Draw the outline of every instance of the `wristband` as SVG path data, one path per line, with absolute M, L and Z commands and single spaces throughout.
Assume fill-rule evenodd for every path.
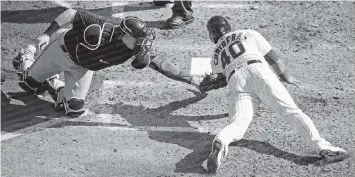
M 47 29 L 44 33 L 45 34 L 49 36 L 52 36 L 53 33 L 60 28 L 60 27 L 56 21 L 54 21 Z

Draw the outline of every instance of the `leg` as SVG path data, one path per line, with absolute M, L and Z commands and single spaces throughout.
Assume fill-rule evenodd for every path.
M 248 127 L 252 120 L 255 110 L 260 106 L 260 101 L 255 99 L 244 99 L 242 100 L 234 101 L 234 103 L 229 103 L 229 109 L 233 109 L 236 111 L 234 115 L 230 116 L 230 124 L 225 127 L 218 133 L 213 142 L 212 147 L 212 151 L 207 161 L 207 166 L 209 173 L 216 173 L 220 166 L 222 158 L 226 156 L 228 152 L 228 145 L 233 141 L 241 140 L 243 137 Z
M 228 84 L 229 89 L 228 100 L 228 111 L 230 119 L 230 124 L 223 128 L 217 135 L 214 139 L 212 146 L 212 151 L 207 161 L 207 168 L 210 173 L 216 173 L 221 163 L 221 159 L 227 155 L 228 146 L 232 141 L 236 141 L 242 139 L 248 127 L 252 120 L 254 113 L 260 105 L 261 101 L 259 99 L 253 98 L 251 94 L 245 92 L 243 84 L 244 80 L 242 71 L 237 71 L 234 76 L 232 76 Z
M 41 53 L 36 60 L 33 60 L 34 56 L 34 52 L 32 53 L 28 53 L 30 47 L 25 48 L 26 53 L 20 52 L 18 56 L 22 62 L 20 62 L 17 68 L 14 66 L 17 70 L 20 77 L 19 85 L 22 89 L 31 94 L 40 94 L 46 91 L 46 80 L 56 76 L 55 75 L 61 73 L 61 67 L 57 66 L 56 60 L 60 60 L 57 54 L 57 50 L 53 44 L 51 44 Z M 17 59 L 15 58 L 14 62 Z
M 173 14 L 172 17 L 167 20 L 167 27 L 170 28 L 178 28 L 182 26 L 190 23 L 193 22 L 194 19 L 192 15 L 193 14 L 192 5 L 192 1 L 189 1 L 178 0 L 174 1 L 174 7 L 173 5 L 172 10 Z
M 230 111 L 229 110 L 230 120 L 230 124 L 225 127 L 219 132 L 215 138 L 215 139 L 219 139 L 223 144 L 228 145 L 232 142 L 237 141 L 242 139 L 248 127 L 252 120 L 254 113 L 260 105 L 260 101 L 256 99 L 252 98 L 244 98 L 246 99 L 234 101 L 231 104 L 231 101 L 228 102 L 229 108 L 234 110 Z M 234 112 L 234 114 L 230 113 Z
M 60 48 L 58 48 L 58 40 L 67 30 L 59 30 L 51 37 L 50 42 L 46 48 L 42 52 L 38 53 L 35 60 L 36 47 L 33 45 L 28 45 L 27 48 L 21 50 L 17 57 L 14 58 L 13 63 L 14 69 L 17 71 L 20 78 L 19 84 L 21 88 L 31 94 L 39 94 L 47 90 L 47 80 L 53 78 L 59 78 L 58 74 L 62 71 L 62 66 L 58 65 L 58 61 L 63 60 L 63 55 L 60 55 Z
M 250 77 L 250 86 L 254 93 L 267 105 L 275 111 L 282 117 L 286 117 L 286 118 L 291 124 L 304 138 L 308 146 L 312 148 L 316 152 L 320 154 L 322 150 L 328 150 L 334 152 L 340 152 L 345 153 L 345 150 L 338 147 L 333 146 L 327 141 L 321 137 L 319 133 L 311 119 L 298 108 L 293 99 L 286 89 L 271 70 L 261 64 L 254 64 L 249 67 Z
M 91 82 L 92 78 L 94 72 L 83 68 L 76 68 L 76 70 L 71 72 L 67 71 L 64 72 L 65 80 L 65 86 L 58 91 L 56 95 L 51 97 L 56 97 L 56 101 L 55 106 L 57 108 L 64 108 L 66 114 L 72 117 L 77 117 L 84 113 L 85 112 L 84 107 L 84 101 L 90 87 Z

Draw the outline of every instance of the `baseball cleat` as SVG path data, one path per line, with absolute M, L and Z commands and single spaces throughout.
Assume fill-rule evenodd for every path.
M 315 165 L 324 165 L 328 164 L 342 161 L 350 157 L 350 156 L 344 149 L 336 147 L 333 148 L 339 150 L 331 150 L 329 149 L 321 150 L 319 154 L 321 157 L 319 161 L 315 163 L 317 164 Z
M 347 152 L 343 149 L 339 147 L 334 146 L 330 146 L 322 150 L 327 150 L 335 152 L 337 151 L 340 152 L 345 152 L 343 153 Z
M 191 23 L 195 20 L 194 19 L 191 15 L 191 17 L 187 17 L 176 16 L 169 18 L 167 21 L 166 27 L 172 29 L 176 29 Z
M 68 108 L 66 110 L 65 105 L 63 102 L 59 102 L 61 103 L 55 103 L 52 105 L 55 109 L 56 112 L 65 112 L 65 116 L 66 114 L 67 116 L 72 118 L 76 118 L 80 116 L 85 113 L 85 109 L 77 110 L 70 110 L 72 109 L 67 110 Z
M 214 141 L 212 145 L 212 149 L 211 153 L 208 158 L 207 163 L 207 169 L 208 173 L 216 173 L 220 167 L 222 158 L 224 158 L 227 154 L 227 149 L 228 147 L 222 144 L 224 143 L 220 142 L 222 141 L 217 139 L 217 140 Z

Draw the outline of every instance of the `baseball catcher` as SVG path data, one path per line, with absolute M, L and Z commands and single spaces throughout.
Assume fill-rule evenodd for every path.
M 321 164 L 341 161 L 349 157 L 345 150 L 339 147 L 334 146 L 329 142 L 322 138 L 311 119 L 296 105 L 293 99 L 280 80 L 289 84 L 297 83 L 297 81 L 287 70 L 285 65 L 278 55 L 272 48 L 268 41 L 257 31 L 249 29 L 232 31 L 230 24 L 223 16 L 214 16 L 207 22 L 207 27 L 211 41 L 216 44 L 213 53 L 211 64 L 213 77 L 208 76 L 204 79 L 211 81 L 205 83 L 216 83 L 223 78 L 227 83 L 228 91 L 228 112 L 230 120 L 230 124 L 225 127 L 217 134 L 212 143 L 212 150 L 207 160 L 207 168 L 210 173 L 216 173 L 220 166 L 222 158 L 226 157 L 229 144 L 233 141 L 237 141 L 242 139 L 252 119 L 255 112 L 262 102 L 275 111 L 281 117 L 285 118 L 304 137 L 307 145 L 319 155 Z M 201 83 L 200 90 L 204 91 L 219 87 Z
M 20 77 L 19 86 L 24 90 L 32 94 L 38 94 L 47 90 L 53 98 L 57 109 L 63 109 L 68 116 L 76 117 L 84 113 L 84 101 L 89 89 L 94 71 L 121 64 L 129 60 L 135 69 L 142 69 L 148 66 L 170 78 L 197 86 L 199 79 L 191 76 L 172 63 L 158 58 L 150 57 L 150 51 L 155 35 L 154 31 L 149 27 L 140 19 L 136 17 L 128 17 L 121 19 L 103 17 L 82 9 L 77 10 L 73 9 L 68 9 L 54 19 L 56 20 L 37 38 L 38 42 L 37 46 L 29 45 L 24 49 L 14 58 L 13 65 Z M 58 78 L 60 72 L 64 72 L 65 83 Z M 72 25 L 70 29 L 62 28 L 67 25 Z M 36 57 L 33 56 L 37 53 Z

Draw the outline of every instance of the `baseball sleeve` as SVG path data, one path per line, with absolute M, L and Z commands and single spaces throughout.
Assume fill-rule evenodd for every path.
M 259 50 L 264 57 L 272 48 L 269 42 L 258 32 L 254 30 L 250 30 L 249 32 L 253 35 L 255 39 Z
M 73 19 L 73 28 L 79 29 L 83 29 L 92 24 L 97 24 L 101 26 L 102 26 L 103 23 L 107 21 L 107 18 L 101 16 L 87 10 L 83 9 L 78 9 L 76 14 Z
M 224 70 L 221 64 L 220 57 L 218 54 L 215 54 L 213 53 L 211 61 L 210 61 L 212 73 L 215 74 L 224 72 Z

